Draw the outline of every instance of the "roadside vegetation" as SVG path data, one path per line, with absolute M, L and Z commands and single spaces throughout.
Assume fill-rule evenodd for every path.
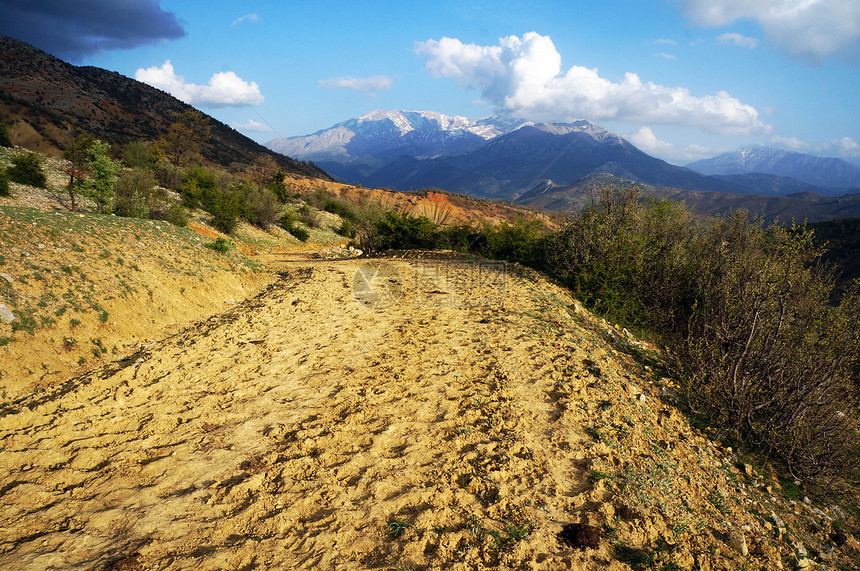
M 72 211 L 92 211 L 132 218 L 162 220 L 178 226 L 186 226 L 196 208 L 208 215 L 206 222 L 222 233 L 233 234 L 242 220 L 265 230 L 279 226 L 302 242 L 313 238 L 315 228 L 322 230 L 330 225 L 318 211 L 334 212 L 343 220 L 333 229 L 347 239 L 354 235 L 351 221 L 355 217 L 349 206 L 330 197 L 320 198 L 319 193 L 303 195 L 289 191 L 285 182 L 287 177 L 271 156 L 263 155 L 249 165 L 235 165 L 229 170 L 201 165 L 200 149 L 210 137 L 208 118 L 201 113 L 191 110 L 183 114 L 175 114 L 169 131 L 156 141 L 129 141 L 121 151 L 87 133 L 69 135 L 60 169 L 65 181 L 62 185 L 47 183 L 46 174 L 55 164 L 47 165 L 42 155 L 22 149 L 7 148 L 0 158 L 0 197 L 12 194 L 10 182 L 57 191 L 57 198 Z M 7 129 L 4 125 L 0 135 L 0 146 L 11 147 Z
M 516 262 L 541 270 L 566 286 L 589 308 L 609 320 L 635 330 L 665 349 L 665 360 L 680 383 L 687 409 L 720 435 L 722 440 L 782 463 L 795 479 L 830 487 L 838 477 L 857 484 L 860 449 L 857 424 L 860 354 L 860 302 L 856 283 L 846 288 L 838 305 L 830 300 L 837 280 L 833 267 L 821 261 L 825 250 L 815 244 L 811 230 L 752 221 L 742 211 L 704 224 L 695 224 L 689 212 L 679 203 L 643 201 L 635 188 L 622 192 L 604 191 L 600 202 L 565 220 L 559 230 L 547 233 L 539 224 L 524 221 L 480 228 L 465 226 L 439 227 L 429 220 L 387 212 L 362 225 L 358 233 L 363 250 L 441 248 Z

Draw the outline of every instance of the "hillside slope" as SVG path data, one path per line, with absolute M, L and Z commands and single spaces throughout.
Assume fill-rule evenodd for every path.
M 0 36 L 0 118 L 9 125 L 13 143 L 34 150 L 55 154 L 66 145 L 69 133 L 90 133 L 119 149 L 133 139 L 155 140 L 168 131 L 174 113 L 182 113 L 191 107 L 167 93 L 117 73 L 94 67 L 80 67 L 69 64 L 18 40 Z M 211 138 L 202 148 L 201 153 L 208 161 L 225 167 L 235 163 L 250 164 L 261 154 L 272 155 L 284 171 L 323 179 L 329 177 L 317 168 L 271 151 L 217 120 L 210 118 Z
M 645 357 L 650 349 L 587 314 L 562 290 L 534 274 L 504 264 L 461 258 L 420 255 L 406 259 L 281 263 L 279 280 L 252 300 L 91 373 L 5 408 L 0 415 L 0 528 L 0 565 L 5 569 L 152 569 L 156 568 L 235 569 L 631 569 L 648 562 L 665 569 L 778 569 L 805 559 L 808 551 L 823 561 L 853 556 L 853 538 L 838 548 L 827 536 L 838 509 L 799 505 L 790 519 L 771 475 L 736 467 L 737 459 L 693 429 L 675 409 L 658 397 L 670 388 L 629 353 Z
M 640 186 L 644 197 L 682 202 L 695 214 L 705 217 L 724 215 L 739 209 L 745 210 L 754 218 L 761 218 L 769 223 L 775 220 L 788 225 L 793 219 L 799 223 L 806 221 L 811 223 L 839 218 L 860 216 L 860 194 L 856 193 L 842 196 L 826 196 L 812 192 L 804 192 L 786 196 L 695 191 L 640 185 L 626 179 L 603 173 L 589 176 L 572 185 L 556 185 L 549 183 L 538 185 L 518 199 L 519 203 L 528 207 L 550 210 L 575 212 L 599 200 L 601 189 L 623 189 L 632 186 Z
M 43 390 L 97 365 L 107 362 L 224 309 L 226 301 L 231 303 L 251 296 L 272 279 L 260 264 L 235 251 L 223 255 L 203 246 L 212 240 L 186 228 L 177 228 L 165 222 L 66 212 L 41 212 L 33 209 L 4 205 L 0 202 L 0 304 L 15 317 L 9 324 L 0 319 L 0 402 L 13 400 L 36 389 Z

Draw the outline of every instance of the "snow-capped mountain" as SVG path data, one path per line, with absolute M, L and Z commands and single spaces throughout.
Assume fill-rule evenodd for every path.
M 642 152 L 616 134 L 585 121 L 571 123 L 543 123 L 527 125 L 489 140 L 477 149 L 459 154 L 425 158 L 404 155 L 380 168 L 361 181 L 366 186 L 412 190 L 433 187 L 474 196 L 513 200 L 546 181 L 559 185 L 570 185 L 593 173 L 610 173 L 618 177 L 654 185 L 713 191 L 743 193 L 748 191 L 740 186 L 701 175 L 688 169 L 671 165 Z
M 586 121 L 563 123 L 537 123 L 497 116 L 477 120 L 431 112 L 376 110 L 309 135 L 269 141 L 265 146 L 289 156 L 311 161 L 334 177 L 348 183 L 407 190 L 434 187 L 475 196 L 513 199 L 547 179 L 556 184 L 568 185 L 591 173 L 609 173 L 626 179 L 658 185 L 704 190 L 742 193 L 750 191 L 735 184 L 710 178 L 684 168 L 673 166 L 640 151 L 616 134 Z
M 850 189 L 860 186 L 860 167 L 838 158 L 821 157 L 790 151 L 758 146 L 749 146 L 711 158 L 697 161 L 686 166 L 691 169 L 706 175 L 735 175 L 758 173 L 792 178 L 819 187 L 835 189 Z
M 274 139 L 265 144 L 268 148 L 295 158 L 312 161 L 329 166 L 330 162 L 378 167 L 403 155 L 421 158 L 464 152 L 477 148 L 488 140 L 522 126 L 526 122 L 493 117 L 477 120 L 427 111 L 396 111 L 374 110 L 357 118 L 353 118 L 307 136 Z

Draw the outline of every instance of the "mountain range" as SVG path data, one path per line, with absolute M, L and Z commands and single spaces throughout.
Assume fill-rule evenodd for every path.
M 811 223 L 842 218 L 860 217 L 860 193 L 852 193 L 841 196 L 827 196 L 814 192 L 802 192 L 784 196 L 755 194 L 740 194 L 687 190 L 676 188 L 645 185 L 604 173 L 597 173 L 585 177 L 573 185 L 560 186 L 549 183 L 538 186 L 516 200 L 520 205 L 547 210 L 564 211 L 577 211 L 595 203 L 600 197 L 600 190 L 606 188 L 623 189 L 635 184 L 640 188 L 644 197 L 682 202 L 693 212 L 701 216 L 722 215 L 741 208 L 746 211 L 754 218 L 761 218 L 769 222 L 776 220 L 785 223 L 806 221 Z
M 376 110 L 309 135 L 275 139 L 266 143 L 266 147 L 281 153 L 313 162 L 334 176 L 348 182 L 361 182 L 384 166 L 404 156 L 422 159 L 462 154 L 478 149 L 491 139 L 520 127 L 527 122 L 493 117 L 476 121 L 460 116 L 449 116 L 433 112 L 391 111 Z
M 604 174 L 654 187 L 742 195 L 787 196 L 805 192 L 837 197 L 860 187 L 860 168 L 845 161 L 757 147 L 744 149 L 683 167 L 676 166 L 646 154 L 615 133 L 585 121 L 570 123 L 536 123 L 496 116 L 475 120 L 432 112 L 378 110 L 306 136 L 271 140 L 265 146 L 298 158 L 312 161 L 343 182 L 405 191 L 433 187 L 479 197 L 523 201 L 551 188 L 568 188 L 593 175 Z
M 117 73 L 94 67 L 72 65 L 16 39 L 0 36 L 0 115 L 9 128 L 14 143 L 35 150 L 55 154 L 67 144 L 70 135 L 88 133 L 110 144 L 118 151 L 131 140 L 156 140 L 167 131 L 174 113 L 182 113 L 191 107 L 167 93 Z M 204 159 L 216 165 L 249 164 L 262 154 L 272 155 L 284 171 L 328 179 L 328 174 L 312 166 L 273 152 L 228 126 L 210 117 L 211 136 L 200 151 Z
M 511 200 L 548 181 L 562 185 L 573 184 L 589 174 L 604 172 L 639 182 L 706 191 L 745 193 L 748 189 L 735 183 L 706 176 L 647 155 L 616 134 L 586 121 L 570 123 L 534 123 L 495 116 L 476 121 L 429 112 L 375 111 L 310 135 L 270 141 L 268 147 L 317 164 L 332 175 L 350 183 L 407 190 L 435 187 L 472 196 Z
M 747 176 L 754 174 L 759 177 L 763 175 L 773 175 L 783 178 L 788 178 L 824 189 L 824 193 L 835 195 L 860 187 L 860 167 L 839 158 L 820 157 L 786 150 L 755 146 L 747 146 L 718 156 L 690 163 L 686 167 L 706 175 L 718 175 L 725 180 L 740 182 Z

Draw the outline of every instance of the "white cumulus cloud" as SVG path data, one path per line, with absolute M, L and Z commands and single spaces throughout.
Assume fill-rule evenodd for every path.
M 833 54 L 838 54 L 853 58 L 860 56 L 860 2 L 852 0 L 678 0 L 685 15 L 692 24 L 704 27 L 722 27 L 739 20 L 752 20 L 760 25 L 766 38 L 779 48 L 793 54 L 807 57 L 819 61 Z
M 749 49 L 755 49 L 758 44 L 758 39 L 736 33 L 725 33 L 720 35 L 716 38 L 718 42 L 728 44 L 733 44 L 737 46 Z
M 676 56 L 673 55 L 665 52 L 661 52 L 657 53 L 652 54 L 654 57 L 658 57 L 670 60 L 675 60 Z
M 658 139 L 649 126 L 643 126 L 635 132 L 625 135 L 626 139 L 639 149 L 653 156 L 660 158 L 674 164 L 682 165 L 720 154 L 723 150 L 693 144 L 684 146 L 677 145 Z
M 433 77 L 456 78 L 464 87 L 480 89 L 483 100 L 503 112 L 534 120 L 619 120 L 642 124 L 672 124 L 694 127 L 717 133 L 746 134 L 769 132 L 771 127 L 761 120 L 757 110 L 722 91 L 712 95 L 696 96 L 684 87 L 669 87 L 641 80 L 636 73 L 627 73 L 618 83 L 602 77 L 597 70 L 575 65 L 562 74 L 561 57 L 549 37 L 530 32 L 521 37 L 513 36 L 501 38 L 498 46 L 481 46 L 446 37 L 418 43 L 415 50 L 425 58 L 425 67 Z
M 796 137 L 786 137 L 774 135 L 770 139 L 771 142 L 782 148 L 790 149 L 796 151 L 811 151 L 812 145 Z
M 335 89 L 347 89 L 359 91 L 366 91 L 372 94 L 379 91 L 391 88 L 394 83 L 394 79 L 390 77 L 381 75 L 374 75 L 366 78 L 356 78 L 349 76 L 345 76 L 324 80 L 320 80 L 317 84 L 321 87 Z
M 771 136 L 770 142 L 780 147 L 800 152 L 812 153 L 822 155 L 852 158 L 860 157 L 860 145 L 852 137 L 843 137 L 812 143 L 803 140 L 795 137 Z
M 274 132 L 274 130 L 269 126 L 256 120 L 250 119 L 243 123 L 232 122 L 230 125 L 235 129 L 242 131 L 265 132 Z
M 860 157 L 860 145 L 853 139 L 849 137 L 842 137 L 844 138 L 834 139 L 830 143 L 834 149 L 836 149 L 839 154 L 845 157 Z
M 185 78 L 176 74 L 170 60 L 166 60 L 160 67 L 156 66 L 144 69 L 140 68 L 135 73 L 135 79 L 164 91 L 189 104 L 210 107 L 237 106 L 256 105 L 263 103 L 264 99 L 256 82 L 246 82 L 231 71 L 215 73 L 209 80 L 208 85 L 202 85 L 186 82 Z

